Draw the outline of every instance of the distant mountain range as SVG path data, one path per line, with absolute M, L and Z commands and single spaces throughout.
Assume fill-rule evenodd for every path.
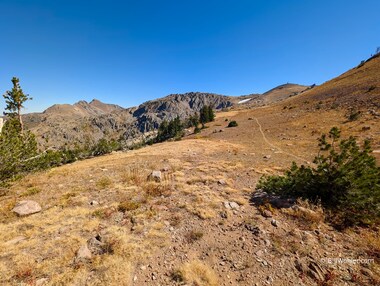
M 109 139 L 122 139 L 132 144 L 153 133 L 159 126 L 163 119 L 169 120 L 178 116 L 182 119 L 187 118 L 200 110 L 205 105 L 211 105 L 214 109 L 219 110 L 230 108 L 241 105 L 260 106 L 280 101 L 308 89 L 310 87 L 294 84 L 286 84 L 275 88 L 263 94 L 253 94 L 241 96 L 228 96 L 210 93 L 192 92 L 181 94 L 172 94 L 162 98 L 145 102 L 136 107 L 125 108 L 112 104 L 107 104 L 95 99 L 90 102 L 80 101 L 72 105 L 68 104 L 55 104 L 41 113 L 24 114 L 25 125 L 36 135 L 41 148 L 58 148 L 64 146 L 71 146 L 75 144 L 93 143 L 105 137 Z
M 346 109 L 363 108 L 377 116 L 380 105 L 379 89 L 380 85 L 380 55 L 378 54 L 339 76 L 319 86 L 307 86 L 289 83 L 278 86 L 262 94 L 254 94 L 239 96 L 228 96 L 211 93 L 193 92 L 182 94 L 172 94 L 162 98 L 145 102 L 136 107 L 124 108 L 117 105 L 103 103 L 95 99 L 90 102 L 80 101 L 72 105 L 66 104 L 55 104 L 41 113 L 33 113 L 24 115 L 24 121 L 27 127 L 35 133 L 41 148 L 58 148 L 66 145 L 71 146 L 77 144 L 94 143 L 103 138 L 124 140 L 129 144 L 133 144 L 145 138 L 153 135 L 163 119 L 171 120 L 177 116 L 184 119 L 197 112 L 205 105 L 211 105 L 215 110 L 229 109 L 252 108 L 274 104 L 287 100 L 290 104 L 294 102 L 302 102 L 302 104 L 317 104 L 324 100 L 335 108 L 342 107 Z

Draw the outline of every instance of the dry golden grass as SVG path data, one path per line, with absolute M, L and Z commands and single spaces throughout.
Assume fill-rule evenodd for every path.
M 0 199 L 0 254 L 8 260 L 0 260 L 1 285 L 33 282 L 38 277 L 49 277 L 50 285 L 132 285 L 132 274 L 137 265 L 150 261 L 157 251 L 168 246 L 171 240 L 171 234 L 161 221 L 168 220 L 171 226 L 181 228 L 189 219 L 198 220 L 193 215 L 205 220 L 211 220 L 218 217 L 225 201 L 234 201 L 241 205 L 247 206 L 248 196 L 261 174 L 277 174 L 287 168 L 294 159 L 289 153 L 310 158 L 315 155 L 316 138 L 322 132 L 326 132 L 332 125 L 343 126 L 343 132 L 364 137 L 380 131 L 376 120 L 371 121 L 371 129 L 366 133 L 360 131 L 365 122 L 343 124 L 344 114 L 337 110 L 321 110 L 321 114 L 311 113 L 301 113 L 300 107 L 295 104 L 295 108 L 283 112 L 281 107 L 267 107 L 254 110 L 244 110 L 218 114 L 215 124 L 225 126 L 224 117 L 236 119 L 239 124 L 238 128 L 230 128 L 220 133 L 212 134 L 213 128 L 202 130 L 202 140 L 189 138 L 178 142 L 169 142 L 125 153 L 119 153 L 78 162 L 29 176 L 14 184 Z M 79 247 L 101 230 L 105 231 L 111 238 L 112 253 L 94 256 L 89 264 L 73 267 L 73 260 Z M 197 260 L 183 265 L 178 272 L 188 285 L 219 285 L 214 272 L 204 263 Z M 15 217 L 10 210 L 21 197 L 29 197 L 42 205 L 43 212 L 24 218 Z M 292 216 L 310 226 L 318 225 L 323 219 L 323 214 L 313 208 L 314 214 L 294 212 Z M 299 249 L 295 245 L 287 247 L 284 237 L 273 237 L 273 247 L 283 254 L 290 250 L 306 254 L 311 250 L 306 247 Z M 378 236 L 374 234 L 364 238 L 368 243 L 363 248 L 379 250 Z M 152 170 L 163 170 L 163 180 L 159 182 L 150 182 L 146 179 Z M 271 146 L 262 137 L 255 120 L 248 120 L 249 116 L 258 118 Z M 18 243 L 4 247 L 4 243 L 20 235 L 26 238 Z M 101 204 L 93 207 L 88 203 L 95 199 Z M 120 212 L 125 213 L 121 220 L 116 221 L 115 217 L 120 216 Z M 245 212 L 230 216 L 236 220 Z M 269 154 L 273 157 L 264 161 L 263 156 Z M 205 235 L 198 243 L 210 239 Z M 218 184 L 218 180 L 224 180 L 227 184 Z M 257 223 L 257 218 L 252 218 L 251 224 Z M 132 220 L 137 222 L 131 231 Z M 282 140 L 283 136 L 291 139 Z M 206 225 L 208 221 L 200 221 Z
M 204 234 L 202 231 L 198 230 L 192 230 L 188 232 L 187 232 L 184 237 L 185 239 L 188 243 L 192 243 L 202 238 Z
M 194 286 L 196 285 L 203 286 L 215 286 L 219 285 L 217 276 L 214 272 L 209 266 L 198 260 L 195 260 L 190 262 L 183 265 L 179 270 L 180 277 L 187 283 Z
M 309 229 L 314 229 L 318 226 L 324 222 L 325 218 L 324 212 L 322 206 L 319 204 L 312 204 L 305 200 L 301 200 L 297 200 L 297 205 L 300 208 L 283 209 L 282 212 L 292 217 L 297 219 L 303 226 Z
M 104 177 L 100 178 L 96 183 L 96 186 L 100 189 L 105 189 L 111 186 L 113 182 L 112 181 L 109 177 Z
M 129 168 L 121 175 L 121 180 L 126 183 L 132 184 L 137 186 L 141 186 L 143 184 L 142 183 L 146 182 L 148 174 L 145 171 L 142 166 L 133 166 Z
M 358 244 L 359 248 L 364 248 L 369 256 L 373 258 L 375 258 L 376 263 L 380 265 L 380 230 L 374 231 L 369 230 L 365 230 L 360 233 L 360 239 L 358 240 Z

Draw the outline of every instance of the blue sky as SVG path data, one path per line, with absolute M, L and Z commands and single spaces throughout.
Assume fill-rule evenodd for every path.
M 55 103 L 73 103 L 83 99 L 89 101 L 94 98 L 127 107 L 169 94 L 196 91 L 212 92 L 229 95 L 238 95 L 263 92 L 286 82 L 305 84 L 321 83 L 338 75 L 370 56 L 380 44 L 380 0 L 353 1 L 349 0 L 289 0 L 285 1 L 223 0 L 160 0 L 119 1 L 25 0 L 0 0 L 0 90 L 2 94 L 11 87 L 11 77 L 20 77 L 22 88 L 34 98 L 32 102 L 27 103 L 25 112 L 41 111 Z M 5 106 L 1 99 L 0 110 Z

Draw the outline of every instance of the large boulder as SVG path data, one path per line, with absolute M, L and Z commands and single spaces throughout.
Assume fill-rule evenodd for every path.
M 11 210 L 20 216 L 24 216 L 40 212 L 41 211 L 41 207 L 37 202 L 30 200 L 25 200 L 17 203 L 15 207 Z

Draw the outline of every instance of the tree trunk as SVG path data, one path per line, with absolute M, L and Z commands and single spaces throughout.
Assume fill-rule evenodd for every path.
M 18 118 L 20 125 L 20 134 L 23 135 L 23 132 L 24 128 L 22 119 L 21 114 L 21 104 L 18 104 L 18 111 L 17 109 L 18 114 Z

